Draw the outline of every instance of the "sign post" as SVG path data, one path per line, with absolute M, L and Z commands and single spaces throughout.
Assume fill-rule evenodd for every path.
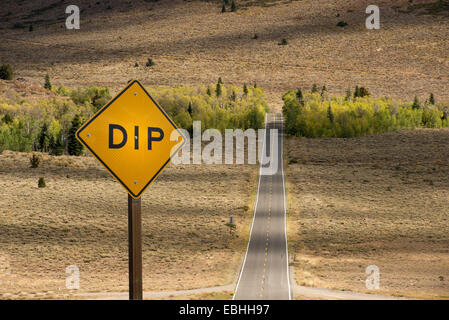
M 142 300 L 143 296 L 142 283 L 142 247 L 141 224 L 141 198 L 134 199 L 128 194 L 128 225 L 129 259 L 129 300 Z
M 185 138 L 163 109 L 156 102 L 138 81 L 134 80 L 129 82 L 127 86 L 102 108 L 77 131 L 76 137 L 126 190 L 128 194 L 128 229 L 129 251 L 129 298 L 133 300 L 139 300 L 143 298 L 142 289 L 142 243 L 141 206 L 141 195 L 145 190 L 159 175 L 185 142 Z

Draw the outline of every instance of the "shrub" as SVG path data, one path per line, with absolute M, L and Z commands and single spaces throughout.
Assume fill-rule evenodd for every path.
M 30 162 L 31 168 L 38 168 L 41 162 L 41 156 L 35 153 L 33 153 L 30 158 Z
M 288 42 L 285 38 L 281 40 L 282 41 L 277 44 L 279 45 L 287 45 L 288 43 Z
M 78 105 L 88 105 L 92 107 L 92 111 L 95 112 L 97 111 L 111 99 L 111 96 L 108 88 L 101 88 L 96 86 L 84 89 L 78 88 L 76 90 L 72 90 L 68 89 L 63 95 L 69 95 L 73 102 Z M 62 86 L 55 91 L 57 92 L 59 91 Z M 65 89 L 60 90 L 64 91 Z
M 38 181 L 38 188 L 42 188 L 46 187 L 45 179 L 42 177 L 40 177 Z
M 146 63 L 146 67 L 150 67 L 154 65 L 155 64 L 151 58 L 148 58 L 147 62 Z
M 349 24 L 344 21 L 339 21 L 337 24 L 338 27 L 344 27 L 348 25 Z
M 2 122 L 8 125 L 12 123 L 13 121 L 13 120 L 12 116 L 8 113 L 7 113 L 3 116 L 2 121 Z
M 360 87 L 359 90 L 359 96 L 362 97 L 369 96 L 370 94 L 368 90 L 364 87 Z
M 258 38 L 258 34 L 255 33 L 252 38 L 252 39 L 257 40 Z
M 233 89 L 232 92 L 230 96 L 230 100 L 234 102 L 235 102 L 237 98 L 236 93 Z
M 13 76 L 13 70 L 10 64 L 4 64 L 0 66 L 0 79 L 7 80 L 12 80 Z

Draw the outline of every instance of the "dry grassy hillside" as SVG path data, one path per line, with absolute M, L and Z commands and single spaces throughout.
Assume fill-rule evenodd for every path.
M 39 168 L 30 168 L 29 154 L 5 151 L 0 156 L 0 298 L 60 298 L 75 292 L 111 292 L 128 290 L 127 196 L 123 189 L 93 157 L 53 156 L 45 155 Z M 249 231 L 252 204 L 255 196 L 257 167 L 253 166 L 207 165 L 170 165 L 142 197 L 143 283 L 145 291 L 179 290 L 232 284 L 238 272 Z M 80 291 L 66 290 L 66 266 L 75 265 L 80 269 Z M 230 235 L 226 224 L 229 216 L 235 216 L 237 227 L 236 234 Z M 38 189 L 38 177 L 44 177 L 47 187 Z
M 407 0 L 388 1 L 382 0 L 376 1 L 381 9 L 381 29 L 368 31 L 365 27 L 365 8 L 371 1 L 342 0 L 264 1 L 238 1 L 238 11 L 221 13 L 221 1 L 114 1 L 78 1 L 81 11 L 81 30 L 66 30 L 64 24 L 66 3 L 54 0 L 35 1 L 17 1 L 7 0 L 2 2 L 0 25 L 1 30 L 0 61 L 13 64 L 17 75 L 43 81 L 44 73 L 49 73 L 54 83 L 63 83 L 71 86 L 84 85 L 98 85 L 111 87 L 115 92 L 131 78 L 138 78 L 146 84 L 177 85 L 215 82 L 220 75 L 225 82 L 241 85 L 255 81 L 267 91 L 268 99 L 274 107 L 280 107 L 280 96 L 286 89 L 294 87 L 310 88 L 312 83 L 325 84 L 332 93 L 339 93 L 357 84 L 367 86 L 374 95 L 387 95 L 411 100 L 415 95 L 427 97 L 429 92 L 434 92 L 438 100 L 449 100 L 449 94 L 447 90 L 449 69 L 449 21 L 446 0 L 439 6 L 420 8 L 420 4 L 436 1 L 413 1 L 413 8 Z M 150 68 L 144 66 L 148 56 L 157 64 Z M 350 24 L 343 28 L 335 26 L 340 20 Z M 288 46 L 277 45 L 284 38 L 288 41 Z M 28 32 L 29 23 L 34 25 L 34 31 Z

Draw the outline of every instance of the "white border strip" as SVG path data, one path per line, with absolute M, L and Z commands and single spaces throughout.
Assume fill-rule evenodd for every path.
M 254 222 L 258 204 L 260 186 L 262 167 L 263 164 L 261 160 L 259 170 L 259 176 L 257 192 L 255 205 L 254 207 L 253 218 L 251 226 L 250 233 L 249 237 L 246 251 L 243 263 L 241 268 L 240 273 L 234 293 L 232 300 L 235 300 L 235 296 L 237 292 L 243 272 L 245 265 L 249 247 L 251 239 Z M 265 127 L 264 140 L 262 150 L 262 155 L 263 157 L 265 151 L 266 137 L 267 126 L 268 122 L 267 121 L 267 117 L 268 113 L 266 113 L 265 116 Z

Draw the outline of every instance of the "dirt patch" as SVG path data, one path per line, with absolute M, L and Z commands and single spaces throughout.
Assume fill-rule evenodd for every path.
M 296 273 L 296 281 L 301 285 L 379 294 L 424 298 L 449 298 L 449 213 L 447 207 L 449 184 L 449 150 L 446 145 L 449 138 L 449 129 L 420 129 L 415 131 L 405 131 L 353 139 L 306 139 L 294 138 L 286 139 L 286 160 L 289 164 L 286 169 L 289 208 L 288 229 L 289 247 Z M 368 276 L 365 271 L 370 264 L 380 268 L 380 290 L 366 290 L 365 281 Z

